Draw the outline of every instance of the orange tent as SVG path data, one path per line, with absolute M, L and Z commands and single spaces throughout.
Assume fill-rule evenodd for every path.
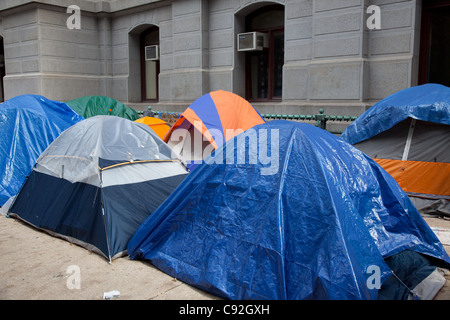
M 163 139 L 166 133 L 170 130 L 170 126 L 164 121 L 160 119 L 153 117 L 146 116 L 136 120 L 134 121 L 137 122 L 142 123 L 147 125 L 162 139 Z

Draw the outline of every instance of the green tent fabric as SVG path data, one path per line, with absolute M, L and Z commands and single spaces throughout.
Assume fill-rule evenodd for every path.
M 112 115 L 128 119 L 133 121 L 139 119 L 139 116 L 136 111 L 117 100 L 104 96 L 93 95 L 91 96 L 86 96 L 74 99 L 66 102 L 74 111 L 85 118 L 87 118 L 99 115 Z

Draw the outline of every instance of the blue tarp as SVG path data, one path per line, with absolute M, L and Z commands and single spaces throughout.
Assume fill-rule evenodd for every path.
M 345 131 L 341 134 L 341 138 L 350 143 L 353 144 L 366 140 L 378 134 L 391 128 L 398 123 L 408 118 L 450 125 L 450 88 L 439 84 L 426 84 L 419 86 L 413 87 L 402 90 L 380 101 L 370 108 L 347 127 Z
M 392 274 L 384 259 L 407 249 L 450 262 L 442 245 L 393 178 L 371 159 L 352 146 L 322 129 L 306 124 L 280 120 L 257 126 L 230 140 L 204 161 L 138 229 L 127 246 L 131 259 L 147 259 L 163 271 L 178 279 L 224 298 L 235 299 L 377 299 L 378 288 L 370 285 L 372 272 L 377 272 L 381 284 Z M 256 155 L 258 162 L 249 155 Z M 265 171 L 269 167 L 278 169 Z
M 21 95 L 6 101 L 0 105 L 0 134 L 2 138 L 0 142 L 0 207 L 11 197 L 17 194 L 26 177 L 30 172 L 36 161 L 40 155 L 60 133 L 74 124 L 84 119 L 72 110 L 69 106 L 64 103 L 50 100 L 44 97 L 37 95 Z

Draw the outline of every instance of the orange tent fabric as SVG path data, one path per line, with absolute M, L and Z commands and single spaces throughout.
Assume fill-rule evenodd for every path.
M 415 161 L 407 161 L 387 159 L 373 159 L 379 164 L 396 180 L 402 189 L 408 192 L 441 195 L 450 195 L 450 184 L 448 180 L 450 176 L 450 163 Z
M 164 121 L 160 119 L 153 117 L 146 116 L 136 120 L 134 121 L 137 122 L 142 123 L 147 125 L 162 139 L 164 138 L 165 134 L 169 131 L 171 127 Z

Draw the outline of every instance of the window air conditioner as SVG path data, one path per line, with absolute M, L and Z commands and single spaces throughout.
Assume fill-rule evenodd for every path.
M 241 33 L 237 35 L 238 45 L 238 51 L 260 51 L 268 47 L 268 35 L 264 33 L 258 32 L 249 32 L 245 33 Z
M 150 61 L 159 60 L 159 46 L 157 45 L 152 45 L 148 46 L 145 46 L 145 59 L 146 61 Z

